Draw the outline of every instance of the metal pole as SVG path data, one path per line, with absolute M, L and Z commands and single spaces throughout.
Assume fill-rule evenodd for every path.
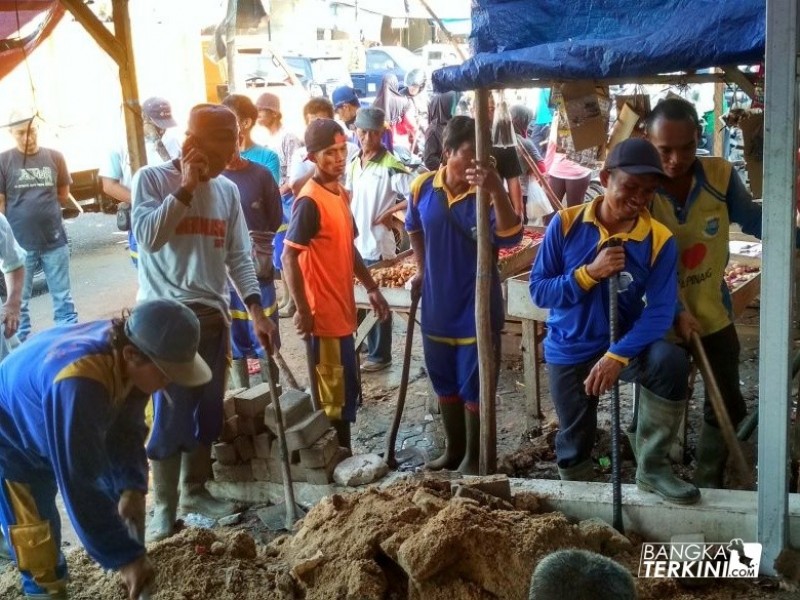
M 764 194 L 762 236 L 764 240 L 762 267 L 762 288 L 770 292 L 761 296 L 759 387 L 759 431 L 770 433 L 759 437 L 758 454 L 758 491 L 757 538 L 763 546 L 761 574 L 774 575 L 774 561 L 788 543 L 788 469 L 792 339 L 792 280 L 794 272 L 795 203 L 795 160 L 797 148 L 799 14 L 797 0 L 766 0 L 766 81 L 764 155 Z
M 624 527 L 622 513 L 621 468 L 620 435 L 620 384 L 617 378 L 612 389 L 611 424 L 612 483 L 612 525 L 619 532 L 624 534 Z M 609 308 L 609 327 L 610 345 L 614 344 L 618 337 L 618 309 L 619 275 L 615 274 L 608 278 Z M 607 243 L 609 247 L 621 245 L 621 240 L 613 238 Z

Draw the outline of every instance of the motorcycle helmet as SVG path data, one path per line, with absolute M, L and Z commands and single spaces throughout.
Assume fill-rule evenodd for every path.
M 414 86 L 421 90 L 426 86 L 427 76 L 423 69 L 416 68 L 409 71 L 405 76 L 404 83 L 407 88 Z

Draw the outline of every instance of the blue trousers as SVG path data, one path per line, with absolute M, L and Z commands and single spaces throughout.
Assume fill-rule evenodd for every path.
M 0 479 L 0 525 L 12 556 L 21 574 L 24 594 L 48 594 L 48 589 L 54 591 L 64 589 L 67 583 L 67 565 L 61 549 L 61 523 L 56 501 L 57 483 L 52 477 L 36 478 L 24 483 Z
M 246 358 L 266 358 L 266 354 L 254 331 L 253 325 L 246 307 L 234 288 L 230 284 L 230 310 L 232 319 L 231 326 L 231 342 L 232 358 L 236 360 Z M 277 328 L 279 322 L 278 309 L 276 301 L 276 292 L 274 282 L 260 282 L 261 303 L 264 308 L 264 315 L 272 319 Z
M 479 368 L 477 342 L 465 343 L 465 340 L 451 340 L 445 341 L 432 338 L 423 332 L 423 347 L 426 367 L 432 386 L 438 397 L 448 397 L 457 396 L 467 405 L 478 405 L 480 397 Z M 495 382 L 500 362 L 500 339 L 499 334 L 494 334 L 492 342 L 495 349 Z
M 25 273 L 21 303 L 20 323 L 18 333 L 19 341 L 24 341 L 30 333 L 31 329 L 29 302 L 32 295 L 34 273 L 37 265 L 41 262 L 47 284 L 53 303 L 53 318 L 56 325 L 78 323 L 78 317 L 71 292 L 69 265 L 69 248 L 66 244 L 60 247 L 47 251 L 26 250 Z
M 559 422 L 559 430 L 554 439 L 558 466 L 564 468 L 576 465 L 590 458 L 596 435 L 598 398 L 586 395 L 584 383 L 594 365 L 603 355 L 588 361 L 572 365 L 548 364 L 550 391 Z M 620 379 L 630 382 L 637 382 L 658 396 L 677 401 L 686 400 L 689 363 L 685 350 L 673 344 L 662 340 L 651 345 L 641 354 L 632 360 L 621 372 Z
M 217 325 L 206 327 L 201 317 L 201 334 L 198 351 L 212 371 L 212 380 L 205 385 L 189 388 L 171 384 L 165 389 L 153 394 L 154 417 L 152 430 L 147 445 L 147 456 L 154 460 L 164 460 L 180 452 L 190 452 L 199 445 L 209 445 L 217 439 L 221 432 L 224 418 L 223 401 L 229 357 L 229 331 L 222 321 Z

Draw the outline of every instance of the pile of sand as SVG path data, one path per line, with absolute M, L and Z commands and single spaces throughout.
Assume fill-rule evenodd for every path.
M 563 548 L 582 548 L 609 555 L 635 573 L 638 569 L 641 539 L 620 535 L 596 519 L 574 524 L 561 513 L 540 513 L 538 498 L 528 494 L 515 494 L 513 503 L 477 492 L 453 496 L 450 481 L 429 479 L 419 482 L 398 482 L 384 489 L 374 488 L 354 494 L 329 496 L 308 513 L 294 534 L 277 538 L 267 546 L 257 543 L 246 531 L 226 529 L 202 530 L 192 528 L 150 547 L 150 554 L 158 573 L 153 600 L 248 600 L 304 598 L 308 600 L 450 600 L 527 599 L 531 574 L 539 560 L 552 551 Z M 636 581 L 641 600 L 662 599 L 797 598 L 797 592 L 764 589 L 748 581 L 715 581 L 713 587 L 688 591 L 672 580 L 641 579 Z M 81 549 L 68 554 L 72 600 L 125 600 L 125 592 L 117 574 L 103 572 Z M 11 569 L 0 577 L 0 600 L 20 599 L 18 576 Z

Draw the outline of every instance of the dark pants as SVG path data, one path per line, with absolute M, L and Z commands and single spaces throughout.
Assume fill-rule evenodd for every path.
M 566 179 L 550 176 L 548 177 L 549 183 L 555 195 L 559 200 L 563 200 L 566 196 L 565 202 L 567 207 L 575 206 L 583 203 L 585 195 L 591 181 L 591 174 L 581 179 Z
M 392 349 L 392 320 L 391 316 L 384 322 L 378 322 L 372 329 L 367 337 L 367 342 L 368 360 L 375 362 L 390 362 L 392 357 L 391 353 Z M 368 313 L 365 309 L 359 312 L 359 321 L 363 320 Z M 367 267 L 380 261 L 364 259 L 364 263 Z
M 736 331 L 735 326 L 732 324 L 717 332 L 703 337 L 702 343 L 734 428 L 746 416 L 746 405 L 740 389 L 739 363 L 740 355 L 740 345 Z M 704 418 L 705 422 L 715 427 L 719 428 L 718 422 L 706 390 L 704 406 Z
M 550 391 L 559 421 L 559 430 L 555 439 L 555 445 L 558 467 L 565 468 L 576 465 L 590 458 L 596 435 L 598 397 L 586 395 L 584 383 L 594 365 L 603 355 L 591 360 L 573 365 L 548 365 Z M 637 382 L 658 396 L 677 401 L 686 400 L 689 365 L 687 354 L 682 348 L 662 340 L 654 343 L 625 367 L 621 372 L 620 379 L 630 382 Z

